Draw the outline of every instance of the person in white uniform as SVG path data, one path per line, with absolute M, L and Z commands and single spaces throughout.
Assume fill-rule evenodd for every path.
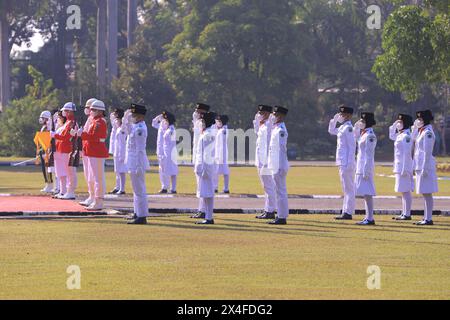
M 134 207 L 134 213 L 132 218 L 127 224 L 140 225 L 147 224 L 148 208 L 148 203 L 145 178 L 146 171 L 150 169 L 150 167 L 146 152 L 146 145 L 148 133 L 145 121 L 146 107 L 141 105 L 132 104 L 130 109 L 126 111 L 123 120 L 122 126 L 127 134 L 126 151 L 125 161 L 131 180 L 134 197 L 133 201 Z
M 127 168 L 125 164 L 126 144 L 127 135 L 125 131 L 122 127 L 122 120 L 124 116 L 124 110 L 117 108 L 111 113 L 110 118 L 112 125 L 112 130 L 110 139 L 109 152 L 113 156 L 114 164 L 114 170 L 116 177 L 116 184 L 114 188 L 110 193 L 111 194 L 123 195 L 126 194 L 125 188 L 126 184 L 126 178 Z
M 194 166 L 196 162 L 195 156 L 197 156 L 198 152 L 197 148 L 199 140 L 203 130 L 203 115 L 208 112 L 212 108 L 208 105 L 203 103 L 197 103 L 196 108 L 193 114 L 193 140 L 192 159 Z M 201 197 L 200 199 L 198 210 L 196 214 L 195 214 L 190 218 L 199 219 L 205 219 L 205 207 Z M 199 182 L 197 178 L 197 190 Z
M 402 215 L 392 218 L 398 221 L 411 220 L 412 194 L 414 190 L 413 165 L 412 151 L 413 149 L 413 141 L 411 135 L 411 127 L 413 123 L 413 120 L 411 116 L 404 114 L 399 114 L 396 121 L 389 128 L 389 136 L 392 141 L 394 141 L 394 166 L 393 170 L 395 177 L 395 192 L 402 193 Z
M 199 139 L 195 157 L 194 170 L 198 181 L 197 188 L 197 196 L 205 209 L 205 219 L 196 223 L 199 224 L 214 224 L 213 212 L 214 208 L 214 198 L 215 194 L 214 189 L 214 177 L 216 173 L 215 156 L 215 151 L 216 129 L 212 126 L 215 124 L 216 114 L 212 112 L 203 113 L 203 129 Z
M 164 132 L 162 142 L 162 155 L 160 165 L 161 166 L 164 183 L 170 190 L 171 194 L 177 194 L 177 185 L 178 165 L 177 161 L 178 156 L 177 145 L 177 141 L 175 125 L 176 119 L 172 113 L 166 111 L 163 113 L 163 117 L 162 126 L 167 129 Z
M 344 196 L 343 206 L 341 215 L 335 218 L 337 220 L 352 220 L 355 209 L 355 187 L 354 183 L 355 167 L 355 160 L 356 144 L 354 130 L 351 121 L 353 113 L 353 108 L 347 107 L 344 105 L 339 106 L 339 112 L 330 121 L 328 131 L 331 135 L 337 136 L 336 164 L 339 169 L 339 173 Z M 337 126 L 338 123 L 342 124 L 338 129 Z
M 360 197 L 364 197 L 366 217 L 362 221 L 357 223 L 357 225 L 375 225 L 373 197 L 376 195 L 376 191 L 374 182 L 375 156 L 375 151 L 377 140 L 373 127 L 376 123 L 373 113 L 365 112 L 361 112 L 361 118 L 355 125 L 358 129 L 359 134 L 358 138 L 358 148 L 356 170 L 355 180 L 356 196 Z
M 54 166 L 50 164 L 50 159 L 51 147 L 45 150 L 40 146 L 38 154 L 44 178 L 45 184 L 44 188 L 40 191 L 44 193 L 52 193 L 54 188 L 53 179 Z M 39 124 L 42 126 L 40 132 L 51 132 L 53 127 L 52 116 L 51 111 L 43 111 L 40 115 L 39 120 Z
M 217 130 L 215 159 L 216 163 L 217 173 L 215 177 L 215 193 L 218 193 L 219 176 L 223 176 L 224 183 L 223 192 L 225 195 L 230 193 L 229 189 L 230 173 L 228 162 L 228 127 L 229 117 L 226 115 L 218 115 L 215 122 Z
M 163 172 L 162 163 L 164 155 L 163 146 L 163 142 L 164 134 L 168 128 L 167 121 L 164 121 L 164 112 L 155 117 L 152 121 L 152 127 L 158 130 L 157 139 L 156 154 L 158 159 L 159 175 L 161 186 L 160 194 L 167 194 L 169 187 L 167 179 L 165 179 Z
M 417 119 L 414 125 L 419 129 L 415 143 L 414 160 L 414 168 L 416 175 L 416 193 L 423 196 L 425 204 L 424 216 L 422 221 L 416 223 L 414 224 L 422 226 L 427 225 L 433 225 L 432 215 L 433 211 L 433 193 L 438 192 L 438 187 L 436 169 L 436 162 L 433 154 L 433 150 L 435 142 L 435 135 L 431 123 L 434 119 L 431 110 L 427 110 L 417 112 Z
M 253 122 L 255 132 L 257 136 L 255 156 L 255 164 L 258 170 L 258 174 L 260 181 L 265 193 L 265 201 L 264 212 L 260 215 L 256 216 L 257 219 L 268 219 L 272 220 L 275 219 L 276 203 L 276 195 L 274 181 L 271 173 L 268 168 L 268 160 L 269 148 L 273 123 L 272 121 L 273 115 L 272 115 L 273 107 L 266 105 L 258 105 L 258 111 Z
M 289 168 L 289 164 L 287 154 L 287 146 L 288 132 L 284 122 L 285 117 L 288 113 L 288 109 L 280 106 L 275 106 L 273 113 L 274 118 L 269 147 L 268 164 L 268 168 L 271 173 L 276 193 L 277 215 L 276 219 L 269 222 L 269 224 L 276 225 L 286 225 L 289 213 L 288 198 L 286 179 Z

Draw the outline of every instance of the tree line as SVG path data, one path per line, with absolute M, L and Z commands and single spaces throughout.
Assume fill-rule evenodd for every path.
M 345 103 L 360 111 L 374 111 L 378 120 L 379 158 L 390 157 L 392 147 L 385 130 L 398 112 L 412 113 L 419 109 L 430 108 L 434 110 L 438 120 L 448 115 L 450 50 L 449 3 L 436 0 L 412 1 L 244 0 L 154 0 L 138 1 L 104 0 L 52 1 L 16 0 L 13 7 L 0 3 L 0 43 L 5 42 L 4 19 L 8 25 L 7 48 L 0 47 L 3 63 L 5 51 L 11 52 L 12 44 L 26 43 L 37 29 L 44 35 L 47 43 L 36 53 L 24 50 L 9 58 L 10 67 L 1 64 L 2 86 L 9 81 L 11 90 L 9 106 L 0 117 L 0 153 L 20 155 L 32 153 L 31 131 L 36 129 L 36 114 L 44 108 L 53 109 L 68 100 L 80 103 L 92 96 L 100 98 L 111 107 L 126 107 L 131 101 L 144 104 L 150 108 L 148 118 L 166 109 L 176 113 L 179 126 L 189 127 L 193 107 L 197 101 L 208 102 L 217 112 L 229 115 L 232 128 L 249 128 L 258 103 L 284 105 L 290 109 L 287 125 L 290 132 L 290 148 L 298 150 L 301 159 L 331 159 L 333 139 L 328 136 L 326 127 L 338 104 Z M 66 30 L 67 6 L 74 4 L 80 6 L 81 30 Z M 378 30 L 367 28 L 368 6 L 374 4 L 381 9 L 382 28 Z M 23 141 L 19 146 L 10 144 L 11 139 Z M 33 114 L 27 119 L 16 119 L 25 113 Z M 9 80 L 4 74 L 5 67 L 10 69 Z M 15 128 L 20 122 L 25 128 Z

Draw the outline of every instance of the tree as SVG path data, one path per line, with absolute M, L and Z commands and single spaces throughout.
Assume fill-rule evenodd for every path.
M 13 2 L 9 1 L 4 1 L 0 2 L 0 113 L 9 102 L 11 95 L 10 72 L 10 63 L 9 58 L 13 44 L 20 45 L 25 42 L 28 42 L 34 32 L 33 27 L 37 20 L 45 11 L 49 4 L 49 0 L 42 1 L 34 0 L 18 0 Z
M 0 154 L 4 156 L 9 156 L 14 155 L 31 157 L 35 155 L 35 147 L 33 141 L 34 134 L 39 128 L 38 119 L 41 112 L 45 110 L 50 110 L 59 106 L 59 102 L 61 99 L 61 92 L 53 88 L 53 84 L 52 80 L 45 80 L 41 72 L 29 65 L 29 73 L 34 82 L 26 87 L 27 95 L 20 99 L 11 101 L 11 108 L 6 109 L 0 119 Z
M 442 112 L 444 120 L 448 112 L 449 104 L 450 58 L 450 19 L 448 13 L 450 4 L 442 1 L 429 0 L 422 6 L 405 6 L 397 8 L 390 16 L 383 31 L 382 44 L 384 52 L 376 60 L 373 70 L 379 80 L 381 85 L 391 91 L 402 92 L 408 101 L 415 101 L 422 96 L 426 88 L 430 87 L 446 101 L 443 105 Z M 445 142 L 446 134 L 444 125 L 442 133 L 445 154 Z

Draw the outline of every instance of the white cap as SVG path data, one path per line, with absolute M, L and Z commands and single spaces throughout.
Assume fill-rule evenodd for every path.
M 40 118 L 50 119 L 52 118 L 51 113 L 50 111 L 44 111 L 40 114 Z
M 90 108 L 92 106 L 93 102 L 97 101 L 97 100 L 96 98 L 92 98 L 88 100 L 87 101 L 85 105 L 85 108 Z
M 76 112 L 76 106 L 73 102 L 69 102 L 65 104 L 61 110 L 62 111 L 69 111 Z
M 93 109 L 102 111 L 106 111 L 106 108 L 104 102 L 100 100 L 95 100 L 91 105 L 91 109 Z

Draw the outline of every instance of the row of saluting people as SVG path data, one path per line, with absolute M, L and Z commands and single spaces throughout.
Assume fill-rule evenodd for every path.
M 398 221 L 411 220 L 412 193 L 414 190 L 424 198 L 424 214 L 423 219 L 415 224 L 420 226 L 433 225 L 432 215 L 433 211 L 433 193 L 438 192 L 438 188 L 435 159 L 433 155 L 433 149 L 435 142 L 435 136 L 432 126 L 433 116 L 430 110 L 416 112 L 416 121 L 408 114 L 398 114 L 397 120 L 389 127 L 389 138 L 394 141 L 394 158 L 395 192 L 402 193 L 402 215 L 392 218 Z M 373 127 L 377 124 L 373 113 L 363 112 L 359 121 L 353 126 L 351 120 L 354 112 L 352 108 L 342 105 L 335 116 L 330 120 L 328 130 L 331 135 L 337 136 L 336 164 L 339 168 L 339 173 L 344 195 L 342 214 L 335 219 L 340 220 L 351 220 L 355 210 L 355 196 L 364 197 L 366 216 L 358 225 L 375 225 L 373 211 L 373 198 L 376 194 L 374 179 L 374 172 L 375 164 L 374 157 L 377 140 Z M 357 156 L 355 161 L 356 146 L 358 147 Z M 337 127 L 338 122 L 341 126 Z
M 110 116 L 112 127 L 109 150 L 106 148 L 107 128 L 105 103 L 96 99 L 89 99 L 84 109 L 88 119 L 84 127 L 79 127 L 74 118 L 75 104 L 68 103 L 58 112 L 53 115 L 47 110 L 40 115 L 41 131 L 50 131 L 53 143 L 50 150 L 41 150 L 41 152 L 50 152 L 44 173 L 46 187 L 41 191 L 54 193 L 55 198 L 69 200 L 75 199 L 77 161 L 73 159 L 78 142 L 90 197 L 79 203 L 89 210 L 102 210 L 105 191 L 104 161 L 111 154 L 114 158 L 114 170 L 116 174 L 116 185 L 111 194 L 125 194 L 126 173 L 130 174 L 133 189 L 135 213 L 130 224 L 145 224 L 148 211 L 145 181 L 145 172 L 149 167 L 146 151 L 147 129 L 144 118 L 147 109 L 143 106 L 132 104 L 129 110 L 116 109 Z M 358 225 L 374 225 L 373 208 L 373 197 L 375 193 L 374 177 L 376 137 L 372 126 L 376 124 L 373 113 L 363 112 L 359 121 L 353 126 L 351 122 L 354 109 L 340 105 L 339 111 L 329 123 L 329 133 L 337 136 L 336 164 L 339 170 L 344 197 L 342 213 L 337 220 L 351 220 L 355 210 L 355 196 L 365 197 L 366 217 Z M 395 220 L 411 220 L 411 205 L 414 186 L 414 172 L 416 177 L 416 191 L 425 198 L 425 217 L 418 225 L 432 225 L 433 193 L 438 192 L 435 161 L 432 154 L 435 137 L 430 122 L 434 119 L 430 110 L 417 112 L 417 120 L 413 123 L 411 115 L 399 114 L 398 119 L 390 128 L 390 138 L 395 141 L 394 171 L 396 178 L 395 191 L 402 193 L 403 213 Z M 289 168 L 287 156 L 287 143 L 288 133 L 284 120 L 288 112 L 287 108 L 259 105 L 253 124 L 257 136 L 255 162 L 260 180 L 265 192 L 265 204 L 263 214 L 257 216 L 258 219 L 268 219 L 270 224 L 286 224 L 289 212 L 286 178 Z M 193 163 L 197 181 L 198 212 L 192 217 L 202 219 L 201 224 L 213 224 L 214 193 L 217 193 L 219 175 L 224 175 L 224 193 L 229 193 L 229 169 L 227 161 L 228 116 L 217 116 L 206 104 L 198 103 L 193 116 Z M 161 187 L 160 193 L 176 194 L 177 174 L 175 116 L 167 111 L 153 119 L 151 126 L 158 130 L 157 143 L 157 154 Z M 52 172 L 56 175 L 56 183 L 52 189 Z M 355 160 L 356 144 L 358 152 Z

